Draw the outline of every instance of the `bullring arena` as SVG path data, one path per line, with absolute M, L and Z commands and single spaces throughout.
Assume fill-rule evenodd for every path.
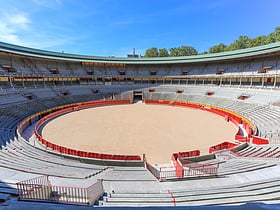
M 102 107 L 84 110 L 67 114 L 55 119 L 46 125 L 43 130 L 43 137 L 58 145 L 85 151 L 97 151 L 102 153 L 121 154 L 135 154 L 140 155 L 145 154 L 151 163 L 168 163 L 172 153 L 183 151 L 199 149 L 206 152 L 210 146 L 220 143 L 220 139 L 226 140 L 233 139 L 237 129 L 231 123 L 227 123 L 224 118 L 213 114 L 197 110 L 184 108 L 176 108 L 168 106 L 157 106 L 139 104 L 129 105 Z
M 47 209 L 77 209 L 122 207 L 171 207 L 175 206 L 200 208 L 207 207 L 211 209 L 244 208 L 251 209 L 259 207 L 270 208 L 279 208 L 280 170 L 279 163 L 280 159 L 280 86 L 279 65 L 280 43 L 230 52 L 184 57 L 150 59 L 146 58 L 121 58 L 77 55 L 53 52 L 0 43 L 0 183 L 0 198 L 1 208 L 24 209 L 38 208 Z

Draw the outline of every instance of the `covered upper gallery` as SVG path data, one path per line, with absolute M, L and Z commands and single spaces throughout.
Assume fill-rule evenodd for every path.
M 0 42 L 0 52 L 4 53 L 8 53 L 18 55 L 44 59 L 57 60 L 71 62 L 85 62 L 100 63 L 129 64 L 137 65 L 138 64 L 142 65 L 145 64 L 169 64 L 200 63 L 222 62 L 236 60 L 241 60 L 253 58 L 257 58 L 278 55 L 280 54 L 280 42 L 270 44 L 257 47 L 225 52 L 219 53 L 207 54 L 191 56 L 171 57 L 142 58 L 136 58 L 114 57 L 93 56 L 83 55 L 71 54 L 60 52 L 55 52 L 37 49 L 31 48 Z

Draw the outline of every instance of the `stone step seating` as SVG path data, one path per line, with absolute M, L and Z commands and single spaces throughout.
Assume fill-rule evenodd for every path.
M 108 193 L 102 204 L 105 206 L 159 206 L 163 205 L 170 206 L 174 205 L 175 202 L 177 206 L 194 206 L 217 205 L 237 205 L 250 202 L 262 202 L 279 203 L 280 199 L 279 200 L 280 180 L 278 179 L 269 179 L 262 181 L 257 181 L 240 184 L 234 184 L 223 186 L 208 186 L 200 188 L 184 190 L 173 189 L 159 192 L 151 192 L 143 190 L 143 192 L 135 192 L 131 191 L 127 192 L 118 192 L 116 191 Z
M 79 161 L 76 160 L 66 159 L 62 157 L 48 153 L 43 150 L 41 150 L 37 148 L 35 148 L 30 144 L 26 142 L 16 141 L 15 142 L 14 140 L 12 149 L 16 149 L 15 148 L 20 151 L 24 155 L 35 158 L 36 159 L 43 160 L 47 162 L 64 165 L 67 166 L 75 167 L 85 169 L 94 170 L 98 170 L 98 171 L 106 169 L 107 167 L 101 165 L 101 166 L 83 163 Z
M 276 166 L 276 164 L 262 161 L 253 161 L 247 160 L 233 159 L 229 159 L 224 163 L 220 164 L 218 171 L 219 176 L 226 175 L 238 174 L 246 172 L 254 171 L 270 167 Z
M 221 176 L 226 176 L 234 174 L 238 174 L 251 171 L 259 170 L 265 168 L 272 167 L 276 165 L 275 163 L 270 163 L 263 161 L 258 161 L 244 160 L 236 159 L 234 156 L 225 161 L 223 158 L 218 158 L 220 157 L 211 160 L 203 161 L 198 162 L 200 166 L 205 165 L 204 169 L 205 168 L 217 167 L 218 168 L 217 173 L 216 175 Z M 185 170 L 186 168 L 186 174 L 188 170 L 188 165 L 184 165 Z M 185 175 L 185 178 L 192 177 L 193 179 L 193 176 L 189 176 Z M 204 173 L 206 173 L 203 175 L 208 175 L 206 174 L 207 168 Z M 195 169 L 196 168 L 192 169 L 195 170 Z
M 30 173 L 35 174 L 41 174 L 60 177 L 64 177 L 80 179 L 84 179 L 89 178 L 98 174 L 102 172 L 107 169 L 107 167 L 93 166 L 73 161 L 69 161 L 64 159 L 59 159 L 54 156 L 45 152 L 36 153 L 37 149 L 33 148 L 30 150 L 23 146 L 18 146 L 11 149 L 11 146 L 3 148 L 0 152 L 0 158 L 1 156 L 0 165 L 1 167 Z
M 265 160 L 265 159 L 274 160 L 278 161 L 280 157 L 280 148 L 278 145 L 274 145 L 270 144 L 272 145 L 252 145 L 246 148 L 247 149 L 243 151 L 243 150 L 237 152 L 233 150 L 232 151 L 234 155 L 239 158 L 245 158 L 252 159 L 252 158 L 256 159 L 261 158 Z
M 102 179 L 105 181 L 124 182 L 130 183 L 137 182 L 157 182 L 157 179 L 147 170 L 143 167 L 114 167 L 114 168 L 110 173 L 102 175 Z

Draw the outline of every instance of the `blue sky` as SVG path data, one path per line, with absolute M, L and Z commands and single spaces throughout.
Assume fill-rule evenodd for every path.
M 242 34 L 253 38 L 260 35 L 267 35 L 274 30 L 276 26 L 280 26 L 280 0 L 0 0 L 0 41 L 30 47 L 54 51 L 79 54 L 124 57 L 135 48 L 137 54 L 143 55 L 146 49 L 153 47 L 162 48 L 180 47 L 184 45 L 193 46 L 200 52 L 207 50 L 213 45 L 221 43 L 228 44 L 237 39 Z

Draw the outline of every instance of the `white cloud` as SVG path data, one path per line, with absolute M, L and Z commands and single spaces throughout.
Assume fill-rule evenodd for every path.
M 18 36 L 17 36 L 13 34 L 0 34 L 0 37 L 1 41 L 9 43 L 11 43 L 19 45 L 24 45 L 24 43 L 19 40 Z
M 27 14 L 23 13 L 17 13 L 13 15 L 10 15 L 6 12 L 0 12 L 0 35 L 1 41 L 7 42 L 15 44 L 24 44 L 20 39 L 19 34 L 24 31 L 28 30 L 29 27 L 28 27 L 31 22 L 31 20 L 29 19 Z
M 0 41 L 18 45 L 42 49 L 46 49 L 55 48 L 73 42 L 82 37 L 76 37 L 68 36 L 64 33 L 59 33 L 65 28 L 55 28 L 58 30 L 54 30 L 56 24 L 47 26 L 46 23 L 43 27 L 36 19 L 37 16 L 31 12 L 23 12 L 18 8 L 14 8 L 10 9 L 6 8 L 0 8 Z M 44 2 L 39 0 L 37 1 Z
M 17 14 L 7 17 L 9 18 L 6 17 L 7 21 L 8 19 L 8 23 L 9 23 L 17 28 L 23 29 L 27 29 L 28 28 L 28 24 L 32 23 L 31 22 L 31 21 L 27 16 L 27 15 L 22 13 L 20 14 L 21 13 Z

